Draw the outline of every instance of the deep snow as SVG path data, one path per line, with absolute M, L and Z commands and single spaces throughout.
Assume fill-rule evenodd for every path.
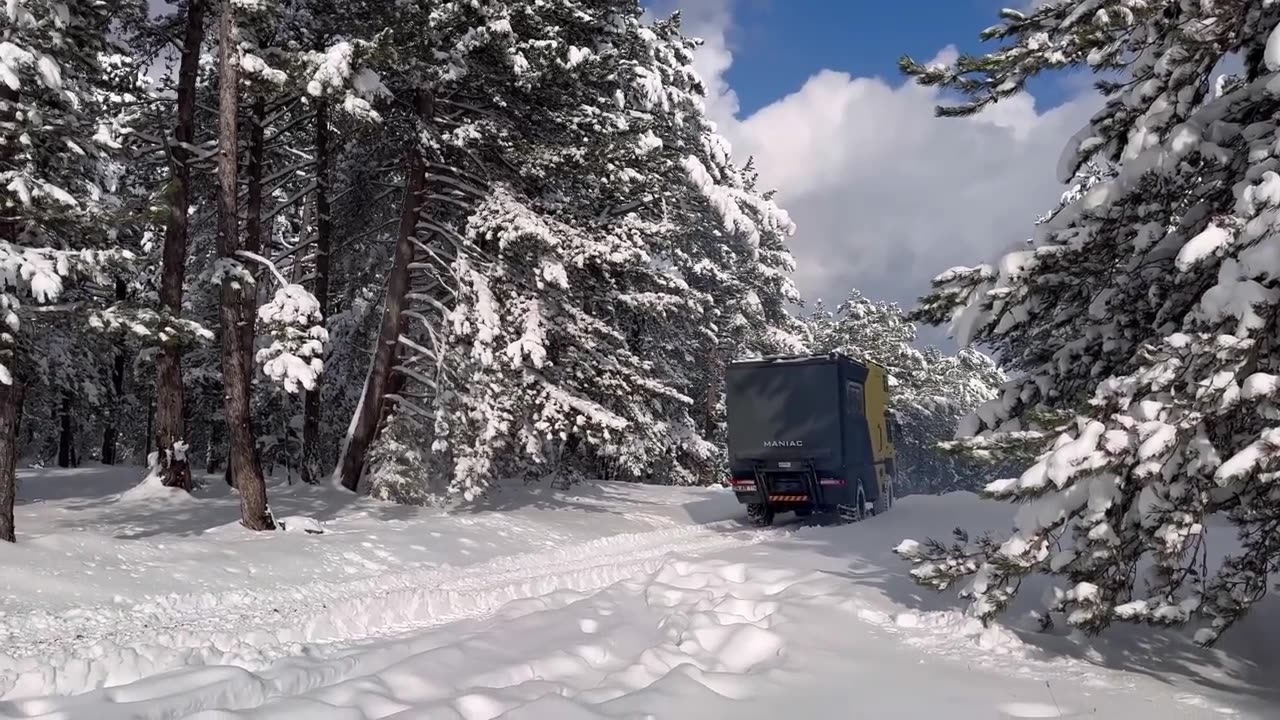
M 745 526 L 729 491 L 605 484 L 564 491 L 512 487 L 481 506 L 449 514 L 355 499 L 328 488 L 273 485 L 270 498 L 277 517 L 315 518 L 325 533 L 253 534 L 236 526 L 237 499 L 218 481 L 192 499 L 152 487 L 131 488 L 140 471 L 88 469 L 24 472 L 18 516 L 21 543 L 0 553 L 0 718 L 428 718 L 805 717 L 973 718 L 1094 717 L 1154 718 L 1275 717 L 1280 685 L 1275 624 L 1259 612 L 1215 650 L 1197 650 L 1182 634 L 1125 628 L 1095 640 L 1057 631 L 1041 635 L 1021 613 L 988 630 L 964 617 L 955 599 L 916 588 L 891 550 L 903 537 L 939 536 L 958 524 L 973 530 L 1007 527 L 1012 509 L 964 495 L 902 499 L 890 515 L 836 529 L 791 523 L 764 531 Z

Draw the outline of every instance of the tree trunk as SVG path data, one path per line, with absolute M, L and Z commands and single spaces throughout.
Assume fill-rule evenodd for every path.
M 117 462 L 117 453 L 118 433 L 117 428 L 123 396 L 126 361 L 125 349 L 123 343 L 118 348 L 114 361 L 112 372 L 112 403 L 106 414 L 103 432 L 103 441 L 101 451 L 101 460 L 103 464 L 112 465 Z M 115 286 L 116 301 L 123 301 L 127 299 L 127 283 L 122 279 L 117 279 Z
M 19 438 L 19 424 L 23 395 L 23 386 L 20 381 L 16 360 L 16 339 L 11 338 L 8 342 L 0 341 L 0 361 L 7 369 L 11 376 L 10 384 L 0 383 L 0 541 L 16 542 L 14 512 L 17 486 L 16 473 Z M 11 122 L 16 115 L 20 93 L 0 82 L 0 120 Z M 6 215 L 0 216 L 0 239 L 17 244 L 21 231 L 21 214 L 13 216 Z M 0 157 L 7 161 L 12 157 L 14 149 L 10 146 L 0 146 Z
M 339 471 L 342 485 L 352 491 L 356 491 L 367 460 L 367 455 L 381 420 L 385 396 L 400 335 L 401 318 L 410 281 L 410 266 L 414 258 L 414 241 L 426 187 L 426 167 L 415 135 L 408 156 L 408 165 L 399 231 L 380 331 L 362 401 L 357 409 Z M 414 101 L 421 122 L 429 122 L 434 112 L 434 96 L 421 90 Z
M 216 474 L 222 467 L 221 458 L 223 440 L 221 434 L 223 425 L 214 418 L 209 424 L 206 453 L 206 473 L 211 475 Z M 231 482 L 228 475 L 227 481 L 230 486 Z
M 221 465 L 220 455 L 211 440 L 207 449 L 206 456 L 206 473 L 212 475 L 217 473 Z
M 69 468 L 73 465 L 72 450 L 74 439 L 71 414 L 72 408 L 72 400 L 70 394 L 64 394 L 61 405 L 60 414 L 60 430 L 58 448 L 58 466 L 62 468 Z
M 162 256 L 162 272 L 160 292 L 161 311 L 176 319 L 181 316 L 188 242 L 188 219 L 191 173 L 188 163 L 192 156 L 188 149 L 194 144 L 196 84 L 199 67 L 199 53 L 204 33 L 204 16 L 207 0 L 190 0 L 187 9 L 187 21 L 178 76 L 176 142 L 172 148 L 171 175 L 168 203 L 169 213 Z M 184 391 L 178 347 L 163 347 L 156 359 L 157 374 L 156 393 L 156 449 L 160 458 L 161 478 L 164 485 L 192 490 L 192 479 L 185 451 Z
M 155 404 L 154 400 L 149 400 L 148 405 L 146 443 L 146 450 L 145 454 L 148 458 L 152 451 L 152 445 L 153 435 L 152 431 L 154 424 L 155 408 Z
M 407 383 L 407 376 L 393 370 L 400 365 L 401 357 L 401 348 L 397 346 L 391 357 L 390 363 L 392 370 L 391 374 L 387 381 L 383 395 L 385 397 L 398 395 L 402 393 Z M 389 418 L 393 409 L 392 405 L 384 402 L 378 424 L 379 429 L 375 432 L 374 441 L 379 437 Z M 402 315 L 397 336 L 403 336 L 408 330 L 408 318 Z
M 14 377 L 9 385 L 0 384 L 0 541 L 16 542 L 14 512 L 17 486 L 16 473 L 17 464 L 18 428 L 23 400 L 24 388 L 11 366 Z
M 391 354 L 390 365 L 392 369 L 383 392 L 384 399 L 373 437 L 371 442 L 376 443 L 386 429 L 395 405 L 384 401 L 386 397 L 401 395 L 407 383 L 408 375 L 394 370 L 400 365 L 402 347 L 398 345 Z M 408 317 L 402 314 L 399 327 L 398 335 L 403 336 L 408 330 Z
M 703 424 L 704 439 L 710 442 L 720 441 L 718 407 L 723 397 L 728 350 L 718 340 L 712 342 L 709 355 L 707 385 L 704 391 Z M 701 484 L 709 486 L 721 481 L 724 478 L 718 477 L 719 465 L 715 458 L 702 464 Z
M 391 354 L 389 364 L 391 369 L 382 393 L 381 409 L 375 424 L 373 433 L 369 445 L 376 443 L 387 429 L 395 407 L 394 403 L 386 403 L 386 398 L 400 395 L 407 383 L 408 378 L 403 372 L 396 372 L 395 368 L 399 367 L 401 359 L 401 346 L 397 345 Z M 408 317 L 402 314 L 397 337 L 403 336 L 408 331 Z
M 251 111 L 252 124 L 250 131 L 247 171 L 247 197 L 245 250 L 259 254 L 262 249 L 262 220 L 265 135 L 265 100 L 260 95 L 254 99 Z M 253 288 L 242 293 L 244 307 L 241 327 L 243 352 L 246 370 L 244 394 L 252 409 L 252 381 L 256 366 L 253 358 L 256 336 L 257 289 Z M 237 480 L 234 475 L 232 463 L 228 463 L 224 476 L 229 486 L 236 487 Z M 257 436 L 250 412 L 250 430 L 256 446 Z M 258 475 L 262 474 L 260 459 L 255 451 L 254 458 L 258 466 Z
M 243 525 L 252 530 L 272 530 L 275 526 L 267 506 L 265 483 L 258 463 L 256 443 L 250 423 L 251 415 L 248 392 L 249 370 L 245 362 L 248 350 L 244 345 L 245 300 L 243 291 L 230 277 L 222 281 L 220 309 L 225 412 L 228 435 L 228 463 L 239 491 Z M 238 261 L 237 184 L 237 123 L 239 79 L 234 10 L 229 2 L 222 9 L 219 45 L 219 121 L 217 249 L 219 255 L 229 261 Z
M 315 197 L 317 220 L 315 247 L 315 275 L 314 294 L 317 299 L 322 318 L 327 322 L 329 310 L 332 228 L 330 204 L 330 178 L 329 115 L 327 102 L 322 98 L 316 105 L 316 123 L 315 146 L 317 184 Z M 303 481 L 312 485 L 318 481 L 319 449 L 319 434 L 321 414 L 321 375 L 313 389 L 307 392 L 304 400 L 303 455 L 300 472 Z

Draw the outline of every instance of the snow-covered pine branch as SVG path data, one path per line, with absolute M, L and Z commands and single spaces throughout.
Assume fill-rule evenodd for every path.
M 1068 144 L 1058 171 L 1064 181 L 1077 177 L 1060 208 L 1038 225 L 1031 245 L 988 266 L 955 269 L 938 278 L 920 313 L 929 322 L 951 323 L 960 341 L 990 345 L 1013 374 L 995 399 L 979 407 L 964 427 L 980 447 L 1044 437 L 1037 460 L 1020 475 L 989 484 L 988 494 L 1021 503 L 1012 533 L 983 547 L 911 553 L 920 581 L 942 587 L 970 578 L 961 591 L 984 621 L 1004 610 L 1028 573 L 1047 573 L 1061 581 L 1049 606 L 1077 627 L 1096 632 L 1117 621 L 1201 625 L 1196 638 L 1210 644 L 1269 591 L 1280 556 L 1277 420 L 1270 377 L 1280 368 L 1275 332 L 1280 306 L 1280 239 L 1273 230 L 1280 215 L 1275 84 L 1280 77 L 1280 7 L 1163 1 L 1092 13 L 1093 2 L 1046 3 L 991 30 L 1006 48 L 945 67 L 904 66 L 923 83 L 960 91 L 968 101 L 944 114 L 967 114 L 1015 93 L 1036 74 L 1068 65 L 1119 71 L 1105 107 Z M 1240 547 L 1210 546 L 1206 528 L 1215 517 L 1233 525 Z M 1228 54 L 1245 59 L 1245 76 L 1221 80 L 1212 76 Z
M 371 56 L 377 57 L 379 49 L 376 43 L 359 40 L 339 40 L 324 50 L 306 53 L 302 56 L 305 92 L 313 98 L 340 98 L 338 105 L 345 113 L 359 120 L 369 122 L 382 122 L 382 115 L 372 106 L 375 101 L 390 97 L 390 92 L 377 73 L 370 65 Z
M 301 284 L 289 283 L 270 260 L 251 252 L 241 250 L 237 255 L 266 266 L 281 285 L 275 292 L 271 300 L 257 309 L 260 332 L 270 340 L 255 356 L 265 375 L 290 394 L 296 394 L 301 389 L 314 390 L 317 379 L 324 369 L 325 346 L 329 339 L 317 298 Z
M 145 346 L 188 348 L 215 339 L 215 334 L 194 319 L 176 318 L 150 308 L 116 304 L 90 314 L 88 320 L 90 327 L 105 333 L 129 336 L 140 341 Z
M 805 317 L 811 349 L 818 352 L 838 351 L 855 358 L 881 364 L 890 374 L 889 406 L 901 430 L 897 443 L 898 476 L 896 491 L 899 495 L 977 490 L 999 469 L 987 460 L 1000 460 L 992 455 L 949 453 L 944 446 L 960 429 L 960 418 L 995 397 L 997 387 L 1006 377 L 990 358 L 967 348 L 954 355 L 945 355 L 935 347 L 916 348 L 916 327 L 896 304 L 872 301 L 855 288 L 833 314 L 819 301 Z
M 0 331 L 0 359 L 12 352 L 16 340 L 15 336 L 21 329 L 20 312 L 25 300 L 38 305 L 48 305 L 57 302 L 64 292 L 66 284 L 85 281 L 106 282 L 109 271 L 126 272 L 134 255 L 125 250 L 102 250 L 64 251 L 45 248 L 28 248 L 0 241 L 0 311 L 4 326 Z M 0 360 L 0 382 L 8 385 L 13 381 L 10 369 Z

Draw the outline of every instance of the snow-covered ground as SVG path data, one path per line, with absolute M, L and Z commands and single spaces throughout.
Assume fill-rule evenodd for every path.
M 918 589 L 890 550 L 902 537 L 940 536 L 958 524 L 976 530 L 1007 526 L 1010 508 L 964 495 L 903 499 L 890 514 L 855 526 L 749 528 L 730 492 L 604 484 L 565 491 L 511 488 L 483 506 L 451 514 L 354 499 L 327 488 L 277 485 L 270 490 L 276 516 L 319 519 L 324 531 L 253 534 L 238 527 L 236 498 L 217 480 L 193 499 L 150 488 L 130 489 L 140 471 L 89 469 L 27 472 L 22 477 L 18 546 L 0 549 L 0 718 L 111 720 L 115 718 L 548 718 L 946 718 L 950 720 L 1053 717 L 1148 718 L 1276 717 L 1280 701 L 1280 613 L 1270 604 L 1211 651 L 1198 650 L 1179 633 L 1119 629 L 1101 639 L 1036 632 L 1022 614 L 986 631 L 959 613 L 954 598 Z

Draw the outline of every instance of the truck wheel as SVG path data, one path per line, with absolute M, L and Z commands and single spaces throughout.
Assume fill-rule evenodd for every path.
M 841 505 L 837 506 L 837 512 L 839 517 L 842 522 L 851 523 L 859 522 L 865 519 L 867 514 L 866 509 L 866 502 L 864 490 L 860 487 L 857 492 L 855 504 L 851 506 L 847 505 Z
M 892 506 L 893 494 L 892 485 L 890 484 L 885 489 L 877 498 L 874 505 L 873 515 L 879 516 L 887 512 Z
M 768 526 L 772 525 L 774 518 L 774 512 L 770 507 L 762 503 L 751 503 L 747 505 L 747 518 L 750 523 L 757 526 Z

